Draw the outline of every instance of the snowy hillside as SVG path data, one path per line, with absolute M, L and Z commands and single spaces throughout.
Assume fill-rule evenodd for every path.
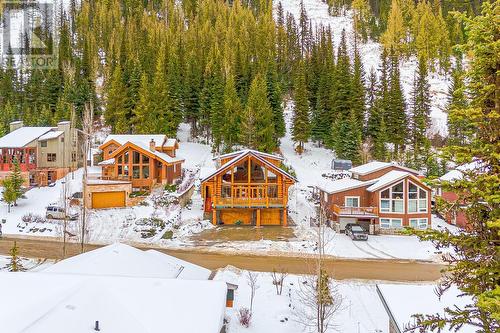
M 350 12 L 345 16 L 333 17 L 328 14 L 328 5 L 320 0 L 303 0 L 309 18 L 312 22 L 313 27 L 319 25 L 329 26 L 332 30 L 335 47 L 339 45 L 342 30 L 345 29 L 351 49 L 353 51 L 353 34 L 352 13 Z M 447 115 L 444 111 L 446 104 L 449 76 L 437 73 L 432 73 L 429 75 L 430 93 L 432 97 L 432 110 L 431 114 L 432 122 L 432 126 L 430 132 L 434 134 L 447 135 Z M 364 67 L 366 73 L 370 72 L 372 68 L 378 69 L 380 62 L 380 57 L 382 49 L 380 43 L 370 41 L 360 46 L 360 51 Z M 413 57 L 408 60 L 401 62 L 401 79 L 408 103 L 417 67 L 416 59 Z M 281 0 L 284 11 L 293 14 L 295 18 L 299 17 L 301 0 Z M 278 1 L 274 3 L 277 5 Z

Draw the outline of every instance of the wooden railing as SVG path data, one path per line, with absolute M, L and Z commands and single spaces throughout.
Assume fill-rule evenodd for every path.
M 333 210 L 335 214 L 340 215 L 354 215 L 358 216 L 371 215 L 378 215 L 378 208 L 376 207 L 350 207 L 335 205 L 334 203 L 333 208 Z
M 272 198 L 266 197 L 262 198 L 240 197 L 225 197 L 223 198 L 217 198 L 216 202 L 216 206 L 222 206 L 230 208 L 249 207 L 283 207 L 283 198 Z

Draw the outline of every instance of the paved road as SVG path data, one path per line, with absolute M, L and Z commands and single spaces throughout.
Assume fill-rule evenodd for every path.
M 388 281 L 436 281 L 440 276 L 440 271 L 444 266 L 434 263 L 403 260 L 381 259 L 342 259 L 330 257 L 325 260 L 325 267 L 335 279 L 364 279 Z M 205 267 L 212 270 L 230 265 L 244 269 L 267 272 L 277 269 L 283 268 L 292 274 L 305 274 L 314 272 L 315 262 L 313 256 L 296 256 L 288 254 L 279 255 L 273 254 L 267 255 L 232 254 L 209 251 L 202 248 L 176 249 L 167 249 L 144 245 L 133 245 L 145 249 L 155 249 L 179 258 Z M 4 238 L 0 239 L 0 254 L 7 255 L 15 239 L 19 248 L 20 255 L 32 258 L 62 259 L 62 243 L 56 240 L 36 239 L 27 237 L 11 238 Z M 72 256 L 80 253 L 80 244 L 70 243 L 67 246 L 67 256 Z M 88 251 L 99 247 L 102 245 L 86 244 L 84 249 Z

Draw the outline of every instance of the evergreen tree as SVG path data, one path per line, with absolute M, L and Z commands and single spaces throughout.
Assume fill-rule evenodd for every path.
M 3 190 L 2 195 L 3 201 L 7 203 L 8 207 L 8 211 L 10 214 L 11 207 L 17 199 L 17 192 L 12 180 L 10 177 L 6 177 L 2 182 Z
M 430 125 L 430 107 L 431 101 L 429 89 L 431 88 L 427 78 L 427 66 L 425 61 L 421 59 L 418 65 L 418 72 L 414 84 L 412 94 L 411 120 L 410 131 L 410 142 L 412 146 L 412 153 L 413 167 L 419 169 L 423 166 L 424 160 L 424 153 L 427 146 L 428 139 L 426 133 Z
M 17 160 L 17 156 L 14 160 L 13 165 L 13 169 L 11 173 L 8 177 L 11 179 L 13 188 L 15 192 L 15 196 L 14 205 L 18 204 L 17 203 L 17 201 L 22 195 L 22 187 L 25 181 L 24 177 L 22 175 L 18 159 Z
M 467 145 L 474 132 L 474 128 L 471 125 L 469 119 L 461 114 L 461 110 L 467 108 L 468 104 L 467 94 L 465 84 L 463 78 L 464 74 L 461 63 L 458 59 L 457 64 L 452 73 L 451 78 L 451 84 L 449 88 L 447 109 L 448 113 L 448 145 Z
M 273 111 L 273 122 L 275 126 L 275 139 L 278 143 L 279 138 L 283 137 L 286 131 L 282 103 L 282 95 L 280 86 L 278 80 L 278 76 L 273 64 L 269 66 L 273 66 L 268 69 L 267 75 L 268 91 L 268 99 L 270 103 L 271 107 Z
M 309 102 L 307 98 L 307 93 L 304 62 L 300 62 L 296 76 L 294 86 L 294 112 L 292 128 L 292 138 L 294 142 L 298 143 L 297 151 L 301 154 L 304 149 L 304 143 L 308 141 L 310 133 L 309 111 L 310 113 Z
M 124 83 L 122 70 L 120 65 L 118 63 L 114 69 L 108 92 L 106 108 L 104 115 L 106 123 L 111 126 L 114 133 L 127 133 L 130 129 L 126 105 L 128 97 L 127 96 L 127 90 Z
M 134 132 L 140 134 L 155 133 L 157 119 L 153 113 L 151 107 L 151 101 L 150 97 L 151 89 L 147 74 L 144 72 L 141 76 L 141 78 L 138 96 L 139 98 L 134 110 L 133 109 L 133 114 Z
M 407 49 L 406 40 L 407 32 L 405 27 L 401 8 L 400 3 L 401 0 L 392 0 L 387 25 L 387 29 L 381 37 L 381 41 L 384 46 L 385 50 L 393 50 L 396 55 L 407 54 Z
M 350 117 L 337 119 L 333 127 L 334 129 L 334 133 L 342 133 L 342 135 L 334 135 L 333 144 L 337 158 L 345 159 L 349 159 L 355 164 L 361 164 L 361 143 L 362 145 L 361 137 L 362 133 L 358 126 L 355 113 L 352 110 Z
M 153 117 L 155 120 L 155 133 L 160 133 L 165 134 L 170 137 L 175 137 L 177 130 L 177 123 L 176 123 L 169 92 L 169 84 L 166 77 L 165 52 L 165 47 L 160 45 L 160 52 L 157 59 L 156 68 L 153 78 L 150 93 L 149 107 Z
M 407 328 L 421 331 L 458 330 L 465 325 L 469 325 L 481 332 L 491 333 L 500 331 L 499 305 L 500 297 L 499 273 L 500 261 L 498 241 L 500 233 L 500 206 L 498 198 L 498 190 L 500 182 L 500 163 L 497 155 L 500 150 L 500 94 L 500 83 L 498 70 L 500 64 L 495 47 L 498 43 L 498 27 L 491 23 L 498 17 L 499 2 L 484 2 L 482 14 L 472 19 L 464 17 L 469 39 L 463 50 L 471 56 L 466 80 L 471 96 L 471 106 L 460 109 L 460 114 L 468 118 L 476 131 L 469 144 L 464 146 L 451 146 L 444 151 L 458 165 L 477 161 L 474 170 L 466 171 L 461 179 L 444 185 L 445 189 L 458 194 L 457 202 L 461 204 L 467 217 L 467 228 L 458 232 L 451 232 L 447 229 L 441 230 L 430 229 L 418 233 L 420 239 L 432 241 L 437 248 L 453 248 L 454 256 L 443 255 L 443 261 L 447 264 L 436 293 L 441 296 L 452 286 L 456 286 L 464 297 L 465 303 L 444 309 L 444 314 L 416 315 L 414 324 Z
M 10 272 L 21 272 L 26 270 L 23 265 L 22 262 L 22 258 L 19 257 L 19 248 L 17 247 L 17 243 L 15 240 L 13 246 L 10 250 L 9 252 L 10 256 L 10 261 L 6 266 L 7 270 Z
M 353 18 L 354 30 L 357 35 L 356 38 L 360 37 L 362 41 L 367 42 L 368 36 L 372 34 L 371 30 L 370 21 L 372 15 L 369 2 L 368 0 L 353 0 L 352 2 Z
M 224 110 L 225 114 L 222 128 L 223 132 L 223 138 L 225 149 L 225 151 L 231 151 L 234 145 L 238 143 L 241 136 L 241 121 L 243 108 L 235 87 L 234 77 L 230 74 L 226 81 L 224 93 Z
M 268 152 L 273 152 L 276 147 L 276 143 L 274 139 L 274 133 L 273 114 L 272 109 L 267 98 L 267 85 L 266 81 L 261 74 L 257 74 L 253 80 L 249 92 L 248 99 L 242 121 L 242 137 L 241 142 L 247 147 L 261 151 Z
M 407 128 L 406 105 L 401 87 L 399 65 L 398 57 L 393 54 L 392 53 L 391 60 L 390 87 L 388 93 L 388 103 L 386 111 L 384 113 L 384 118 L 387 129 L 391 135 L 389 140 L 394 146 L 393 152 L 394 154 L 394 158 L 397 158 L 403 149 L 407 135 Z
M 362 131 L 364 127 L 366 112 L 366 108 L 365 104 L 366 100 L 366 92 L 364 71 L 363 67 L 357 46 L 355 43 L 354 58 L 354 68 L 352 82 L 352 109 L 355 115 L 357 123 L 358 128 Z

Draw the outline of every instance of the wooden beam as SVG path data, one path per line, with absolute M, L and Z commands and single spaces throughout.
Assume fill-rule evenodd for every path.
M 256 216 L 257 214 L 256 221 L 256 226 L 259 227 L 261 226 L 261 210 L 259 209 L 257 209 L 257 213 Z
M 283 212 L 283 226 L 285 226 L 286 228 L 287 224 L 287 209 L 288 208 L 284 207 Z

